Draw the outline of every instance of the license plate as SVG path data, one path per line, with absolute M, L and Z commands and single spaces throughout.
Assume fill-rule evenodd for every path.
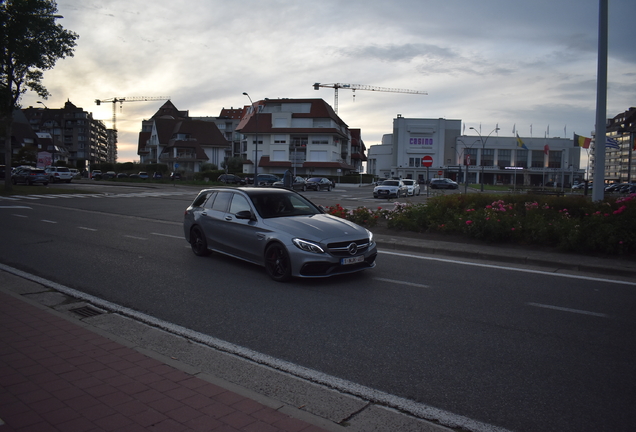
M 365 256 L 361 255 L 360 256 L 344 258 L 341 259 L 341 265 L 347 265 L 359 263 L 364 261 L 364 257 Z

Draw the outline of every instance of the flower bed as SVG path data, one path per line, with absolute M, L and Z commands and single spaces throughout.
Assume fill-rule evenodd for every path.
M 328 213 L 345 218 L 363 226 L 373 227 L 380 221 L 386 221 L 388 228 L 407 231 L 454 234 L 489 242 L 501 242 L 555 247 L 560 250 L 584 253 L 600 253 L 616 255 L 636 254 L 636 194 L 617 198 L 608 198 L 600 202 L 593 202 L 582 196 L 506 195 L 482 194 L 451 194 L 431 198 L 424 204 L 394 203 L 393 209 L 359 207 L 350 211 L 338 205 L 326 208 Z

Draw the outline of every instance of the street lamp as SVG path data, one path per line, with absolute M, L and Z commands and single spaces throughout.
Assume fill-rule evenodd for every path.
M 464 155 L 463 157 L 463 161 L 465 165 L 465 192 L 467 195 L 468 181 L 468 173 L 469 165 L 467 162 L 467 158 L 468 152 L 467 154 L 466 149 L 472 149 L 472 147 L 479 141 L 474 141 L 470 146 L 468 145 L 462 140 L 458 138 L 457 141 L 462 143 L 464 146 L 463 151 Z
M 255 150 L 254 173 L 254 186 L 258 186 L 257 180 L 258 170 L 258 113 L 258 107 L 256 107 L 256 119 L 255 142 Z M 251 98 L 247 92 L 243 92 L 243 95 L 247 96 L 250 101 L 252 107 L 254 110 L 254 104 Z
M 488 139 L 491 135 L 493 133 L 500 130 L 499 126 L 494 129 L 487 135 L 486 140 L 483 140 L 482 136 L 478 130 L 473 127 L 468 128 L 476 131 L 475 132 L 479 135 L 482 145 L 481 162 L 481 166 L 480 187 L 482 193 L 484 190 L 484 184 L 483 180 L 484 174 L 484 165 L 483 158 L 485 147 L 485 145 Z

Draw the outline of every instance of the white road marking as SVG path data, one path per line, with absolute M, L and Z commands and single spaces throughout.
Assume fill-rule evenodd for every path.
M 80 226 L 80 227 L 77 228 L 79 229 L 91 231 L 97 231 L 97 229 L 96 229 L 85 227 Z
M 576 279 L 600 282 L 612 283 L 632 286 L 636 286 L 636 282 L 632 282 L 584 276 L 579 275 L 575 275 L 545 271 L 502 266 L 499 265 L 485 264 L 449 259 L 422 256 L 383 250 L 377 251 L 380 253 L 397 256 L 417 259 L 434 261 L 465 265 L 479 267 L 513 271 L 537 274 L 546 275 L 557 277 Z
M 609 315 L 601 313 L 594 312 L 575 309 L 543 304 L 528 302 L 527 305 L 537 307 L 556 310 L 561 311 L 581 314 L 594 316 L 608 318 Z
M 13 216 L 24 218 L 28 218 L 28 216 L 19 214 L 13 214 Z
M 15 205 L 9 205 L 7 206 L 0 206 L 0 208 L 7 209 L 32 209 L 32 207 Z
M 136 236 L 124 235 L 124 237 L 135 239 L 142 240 L 148 240 L 147 238 L 137 237 Z
M 385 278 L 375 277 L 373 279 L 375 280 L 387 282 L 395 284 L 398 284 L 410 286 L 425 288 L 430 288 L 430 286 L 428 285 L 421 284 L 404 281 L 397 280 Z
M 149 233 L 152 235 L 167 237 L 171 238 L 180 239 L 184 239 L 184 237 L 182 236 L 178 236 L 165 234 L 159 233 Z
M 45 220 L 41 220 L 41 221 L 46 223 L 57 224 L 57 221 Z

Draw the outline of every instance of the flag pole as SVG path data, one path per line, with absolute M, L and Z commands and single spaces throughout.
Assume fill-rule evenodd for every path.
M 596 107 L 595 144 L 594 152 L 595 160 L 592 197 L 592 201 L 600 201 L 604 199 L 604 189 L 606 124 L 607 86 L 608 39 L 608 0 L 599 0 L 599 25 L 598 48 L 597 95 Z

